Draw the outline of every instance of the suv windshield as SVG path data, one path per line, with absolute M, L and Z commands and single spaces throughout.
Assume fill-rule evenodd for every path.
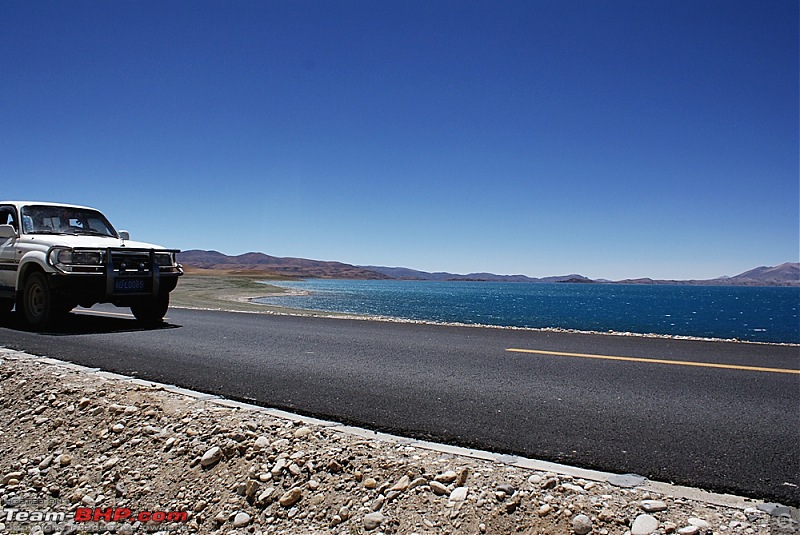
M 61 206 L 50 206 L 33 205 L 23 207 L 21 211 L 22 227 L 25 234 L 52 234 L 89 235 L 117 237 L 115 229 L 101 213 L 95 210 Z

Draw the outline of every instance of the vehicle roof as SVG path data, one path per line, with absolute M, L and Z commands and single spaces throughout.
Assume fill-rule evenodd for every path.
M 40 206 L 53 206 L 70 208 L 83 209 L 87 209 L 96 211 L 100 211 L 95 208 L 80 205 L 76 205 L 67 203 L 61 203 L 41 201 L 0 201 L 0 205 L 7 204 L 13 205 L 19 208 L 23 206 L 29 206 L 33 205 Z

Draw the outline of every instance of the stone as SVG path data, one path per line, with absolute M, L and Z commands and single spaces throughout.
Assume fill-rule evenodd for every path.
M 377 488 L 377 481 L 373 478 L 371 477 L 367 477 L 363 482 L 364 487 L 368 489 L 373 489 Z
M 712 526 L 708 522 L 702 519 L 694 517 L 689 517 L 688 521 L 690 525 L 698 527 L 701 530 L 710 530 Z
M 270 446 L 270 442 L 268 438 L 264 436 L 260 436 L 255 440 L 254 445 L 255 448 L 260 450 L 265 449 Z
M 205 452 L 201 458 L 200 463 L 202 467 L 206 468 L 210 467 L 214 465 L 220 461 L 222 457 L 222 452 L 220 448 L 215 446 Z
M 363 522 L 364 528 L 365 530 L 370 531 L 377 528 L 384 522 L 385 518 L 383 514 L 379 512 L 373 512 L 365 515 Z
M 334 460 L 330 460 L 327 466 L 328 471 L 332 473 L 339 473 L 343 471 L 343 467 L 342 466 L 337 460 L 333 459 Z
M 15 480 L 17 485 L 21 479 L 22 480 L 24 476 L 24 473 L 20 471 L 16 471 L 14 472 L 10 472 L 3 477 L 2 482 L 3 485 L 9 485 L 11 480 Z
M 680 535 L 695 535 L 699 533 L 700 532 L 700 528 L 696 526 L 692 525 L 681 528 L 676 532 Z
M 251 521 L 251 517 L 248 513 L 244 512 L 238 512 L 235 516 L 233 522 L 233 528 L 239 528 L 247 526 Z
M 622 475 L 617 475 L 610 477 L 606 482 L 610 484 L 622 488 L 630 488 L 638 486 L 642 484 L 646 481 L 645 477 L 634 474 L 626 474 Z
M 631 528 L 631 535 L 649 535 L 657 530 L 659 526 L 658 520 L 653 516 L 646 514 L 641 514 L 635 519 Z
M 455 502 L 461 502 L 465 501 L 470 487 L 458 487 L 453 490 L 449 497 L 449 500 Z
M 437 481 L 430 481 L 429 485 L 434 494 L 439 495 L 445 495 L 449 493 L 448 488 L 443 484 Z
M 294 487 L 282 495 L 279 500 L 280 505 L 287 508 L 292 506 L 300 500 L 302 496 L 302 491 L 299 487 Z
M 401 479 L 390 488 L 389 491 L 397 491 L 402 492 L 406 491 L 409 487 L 410 483 L 410 479 L 408 475 L 403 475 Z
M 301 438 L 309 435 L 313 432 L 311 428 L 307 427 L 301 427 L 294 432 L 294 437 L 297 438 Z
M 648 513 L 659 512 L 667 510 L 667 504 L 660 500 L 644 500 L 639 503 L 641 509 Z
M 586 535 L 592 531 L 592 524 L 591 520 L 588 516 L 583 514 L 579 514 L 574 517 L 572 521 L 572 527 L 574 532 L 578 535 Z
M 544 516 L 545 516 L 551 512 L 552 508 L 549 504 L 542 504 L 537 511 L 538 515 L 543 517 Z
M 455 482 L 456 486 L 465 486 L 469 475 L 469 470 L 467 467 L 463 467 L 457 471 L 457 476 Z
M 415 479 L 409 484 L 408 490 L 414 489 L 414 488 L 428 484 L 428 481 L 424 477 L 420 477 Z
M 434 479 L 435 481 L 446 484 L 449 484 L 457 480 L 458 474 L 454 471 L 450 470 L 438 475 Z
M 512 486 L 508 484 L 498 484 L 496 488 L 497 488 L 498 491 L 502 492 L 508 496 L 512 496 L 515 492 L 515 488 Z

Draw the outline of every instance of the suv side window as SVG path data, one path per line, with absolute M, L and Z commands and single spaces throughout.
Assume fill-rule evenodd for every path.
M 12 206 L 6 206 L 0 205 L 0 225 L 6 224 L 10 224 L 15 230 L 19 231 L 19 227 L 16 220 L 16 209 Z

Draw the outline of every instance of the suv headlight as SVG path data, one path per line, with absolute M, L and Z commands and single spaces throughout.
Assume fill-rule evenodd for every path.
M 174 253 L 155 253 L 154 257 L 156 262 L 159 267 L 170 267 L 175 266 L 176 262 Z
M 103 265 L 103 252 L 94 250 L 77 250 L 69 248 L 53 248 L 50 252 L 48 259 L 51 265 L 62 271 L 68 272 L 83 271 L 80 267 L 97 267 Z

